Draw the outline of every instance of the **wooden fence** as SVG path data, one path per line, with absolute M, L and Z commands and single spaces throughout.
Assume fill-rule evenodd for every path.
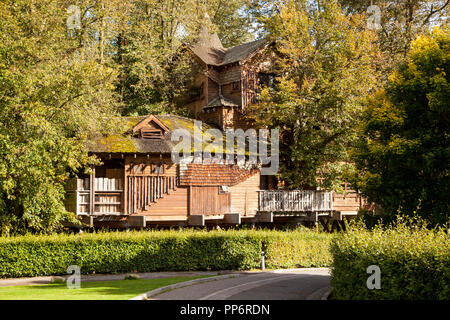
M 208 216 L 225 214 L 226 213 L 230 213 L 231 203 L 231 193 L 219 193 L 219 187 L 215 186 L 206 186 L 198 187 L 194 186 L 190 188 L 191 196 L 190 200 L 191 204 L 190 214 L 199 215 L 204 215 Z
M 265 190 L 261 190 L 259 193 L 259 211 L 274 212 L 308 212 L 333 211 L 333 192 L 304 190 L 296 190 L 292 191 L 284 190 L 275 190 L 271 191 Z

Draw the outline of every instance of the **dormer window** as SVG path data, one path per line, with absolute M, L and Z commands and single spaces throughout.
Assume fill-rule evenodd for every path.
M 138 123 L 133 129 L 133 136 L 137 137 L 141 139 L 164 139 L 165 135 L 169 130 L 159 119 L 154 116 L 150 116 Z
M 161 139 L 163 138 L 163 134 L 161 129 L 143 128 L 142 128 L 139 135 L 141 139 Z

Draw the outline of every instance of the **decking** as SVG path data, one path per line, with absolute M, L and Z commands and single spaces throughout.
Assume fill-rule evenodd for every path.
M 89 217 L 96 217 L 99 221 L 111 216 L 116 216 L 137 221 L 138 225 L 143 226 L 147 223 L 170 222 L 179 223 L 184 221 L 188 225 L 202 226 L 206 223 L 223 223 L 227 224 L 263 222 L 270 223 L 288 221 L 305 221 L 317 224 L 320 222 L 327 231 L 330 226 L 334 229 L 343 227 L 342 219 L 347 216 L 355 216 L 361 205 L 361 198 L 357 193 L 339 194 L 327 191 L 305 190 L 257 190 L 258 209 L 256 213 L 230 212 L 230 193 L 220 193 L 218 187 L 199 188 L 193 187 L 179 189 L 177 176 L 143 176 L 127 177 L 126 184 L 119 178 L 95 178 L 91 177 L 72 179 L 67 186 L 68 198 L 68 209 L 80 216 Z M 246 194 L 244 204 L 245 208 L 248 196 Z M 202 192 L 195 191 L 200 188 Z
M 264 212 L 329 212 L 333 211 L 333 192 L 305 190 L 296 190 L 292 191 L 286 190 L 261 190 L 259 193 L 259 211 Z
M 359 209 L 362 205 L 362 200 L 361 196 L 352 190 L 343 194 L 339 194 L 327 191 L 305 190 L 259 190 L 259 221 L 271 222 L 295 218 L 298 221 L 307 221 L 316 224 L 321 223 L 325 231 L 344 230 L 345 228 L 344 218 L 355 217 Z

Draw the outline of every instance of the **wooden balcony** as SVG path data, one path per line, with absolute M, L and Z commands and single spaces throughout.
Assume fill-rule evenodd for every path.
M 71 179 L 66 186 L 67 195 L 66 200 L 66 206 L 68 210 L 74 212 L 78 215 L 111 215 L 134 214 L 144 210 L 152 204 L 156 202 L 172 191 L 176 190 L 178 182 L 176 176 L 151 176 L 141 175 L 139 176 L 128 176 L 125 185 L 122 178 L 99 178 L 91 179 L 91 177 Z
M 301 213 L 320 212 L 329 212 L 333 211 L 333 192 L 306 190 L 261 190 L 259 193 L 259 212 L 297 212 Z
M 74 212 L 78 215 L 120 215 L 123 211 L 123 191 L 124 193 L 123 179 L 117 178 L 98 178 L 92 179 L 89 177 L 85 178 L 81 178 L 71 179 L 68 183 L 66 188 L 68 195 L 67 199 L 68 203 L 66 204 L 69 210 Z

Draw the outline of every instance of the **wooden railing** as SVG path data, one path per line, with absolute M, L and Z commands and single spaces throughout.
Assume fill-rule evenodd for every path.
M 304 190 L 296 190 L 292 191 L 286 190 L 261 190 L 259 193 L 259 211 L 276 212 L 308 212 L 333 211 L 333 192 Z
M 176 176 L 128 176 L 126 182 L 126 194 L 124 195 L 124 187 L 123 179 L 117 178 L 96 178 L 92 181 L 90 177 L 85 178 L 71 179 L 66 186 L 67 194 L 66 205 L 67 209 L 81 215 L 89 214 L 102 215 L 114 215 L 123 214 L 126 208 L 128 214 L 136 213 L 140 210 L 146 210 L 148 206 L 172 191 L 176 189 L 178 182 Z M 123 203 L 126 199 L 126 205 Z
M 155 202 L 166 194 L 170 194 L 171 190 L 176 190 L 177 186 L 177 176 L 129 176 L 127 179 L 127 213 L 132 214 L 136 213 L 140 210 L 146 210 L 148 206 Z
M 92 182 L 90 177 L 85 178 L 70 179 L 66 187 L 69 197 L 68 209 L 74 211 L 78 214 L 99 214 L 103 215 L 112 214 L 116 215 L 122 213 L 123 193 L 123 179 L 117 178 L 95 178 Z

